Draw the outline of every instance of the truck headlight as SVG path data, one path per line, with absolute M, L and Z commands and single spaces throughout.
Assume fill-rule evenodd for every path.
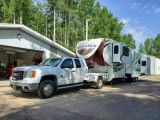
M 27 71 L 25 75 L 25 77 L 30 78 L 34 78 L 36 75 L 36 71 Z

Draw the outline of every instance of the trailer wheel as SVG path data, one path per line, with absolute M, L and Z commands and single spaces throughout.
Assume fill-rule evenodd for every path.
M 139 78 L 135 77 L 130 79 L 132 79 L 132 82 L 137 82 L 139 80 L 137 79 Z
M 102 78 L 98 78 L 97 82 L 96 83 L 96 87 L 97 89 L 101 89 L 103 86 L 103 82 Z
M 136 83 L 138 81 L 138 77 L 136 77 L 135 80 Z
M 133 77 L 132 79 L 131 77 L 131 82 L 135 82 L 135 77 Z
M 56 90 L 56 86 L 54 82 L 50 80 L 45 80 L 41 82 L 39 86 L 38 93 L 39 97 L 44 98 L 49 98 L 53 96 L 55 94 Z

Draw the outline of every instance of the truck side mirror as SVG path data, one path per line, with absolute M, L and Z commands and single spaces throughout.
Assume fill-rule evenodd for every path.
M 62 69 L 65 68 L 67 67 L 63 64 L 61 64 L 61 67 Z
M 77 70 L 74 68 L 72 68 L 71 71 L 74 72 Z

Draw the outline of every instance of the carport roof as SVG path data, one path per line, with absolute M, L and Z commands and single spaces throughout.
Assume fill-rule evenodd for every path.
M 62 46 L 55 42 L 54 42 L 50 39 L 37 32 L 22 24 L 12 24 L 4 23 L 0 23 L 0 28 L 16 28 L 21 29 L 21 30 L 26 32 L 36 37 L 45 42 L 46 42 L 51 45 L 67 53 L 72 56 L 75 56 L 75 53 L 74 53 Z

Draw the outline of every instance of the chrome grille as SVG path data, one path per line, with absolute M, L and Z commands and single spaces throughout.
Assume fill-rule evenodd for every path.
M 17 80 L 15 81 L 19 80 L 23 80 L 24 76 L 24 71 L 13 71 L 12 76 L 12 80 Z

